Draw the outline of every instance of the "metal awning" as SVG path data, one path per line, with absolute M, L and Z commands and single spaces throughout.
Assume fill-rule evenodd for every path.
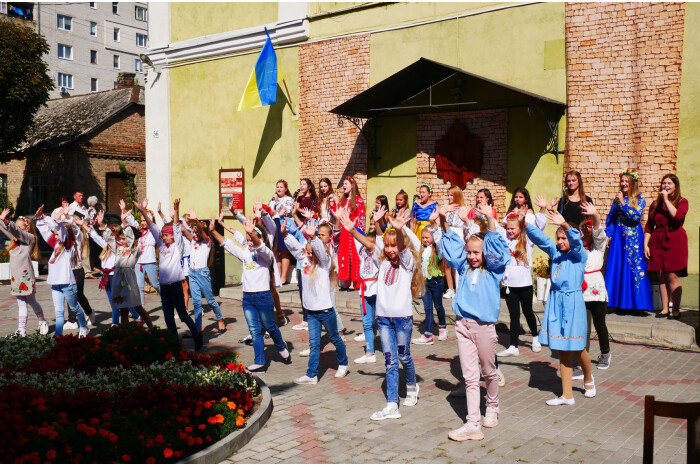
M 463 70 L 424 58 L 417 61 L 334 108 L 330 112 L 338 115 L 338 123 L 341 127 L 344 120 L 348 120 L 362 130 L 368 120 L 383 117 L 432 113 L 517 108 L 527 108 L 530 113 L 539 113 L 544 117 L 552 134 L 551 145 L 547 152 L 552 152 L 558 157 L 558 123 L 568 107 L 564 103 L 485 78 Z M 366 138 L 368 133 L 362 131 Z

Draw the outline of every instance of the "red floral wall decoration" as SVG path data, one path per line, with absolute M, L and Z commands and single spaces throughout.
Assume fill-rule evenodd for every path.
M 479 137 L 471 133 L 461 121 L 455 120 L 445 135 L 435 143 L 436 172 L 446 182 L 456 185 L 463 189 L 481 173 L 483 158 L 481 141 Z

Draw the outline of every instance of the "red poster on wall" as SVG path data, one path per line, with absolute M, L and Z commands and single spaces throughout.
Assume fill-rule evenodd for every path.
M 244 191 L 244 168 L 238 169 L 220 169 L 219 174 L 219 191 L 220 211 L 224 212 L 224 218 L 233 218 L 236 211 L 244 211 L 245 198 Z M 233 202 L 233 213 L 229 208 L 230 202 Z

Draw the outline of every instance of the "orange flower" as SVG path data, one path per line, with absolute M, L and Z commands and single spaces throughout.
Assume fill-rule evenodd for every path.
M 165 448 L 163 452 L 163 454 L 165 458 L 169 458 L 172 457 L 173 453 L 173 450 L 169 448 Z
M 233 402 L 228 402 L 227 405 L 230 410 L 235 410 L 236 408 L 236 404 Z
M 207 401 L 205 402 L 204 402 L 203 406 L 208 409 L 209 408 L 211 407 L 211 403 Z
M 226 402 L 229 400 L 225 397 L 221 398 L 220 402 Z
M 222 414 L 217 414 L 215 417 L 217 423 L 222 423 L 224 422 L 224 418 Z
M 198 429 L 203 430 L 207 427 L 206 426 L 205 424 L 200 424 L 199 426 L 198 424 Z
M 243 426 L 245 422 L 244 418 L 240 416 L 239 415 L 236 419 L 236 426 L 239 427 Z

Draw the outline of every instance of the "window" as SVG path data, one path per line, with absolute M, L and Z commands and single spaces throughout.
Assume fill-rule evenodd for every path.
M 0 2 L 0 13 L 5 14 L 9 13 L 8 12 L 7 6 L 7 2 Z
M 96 78 L 91 78 L 91 92 L 98 92 L 98 79 Z
M 96 2 L 89 2 L 89 5 L 91 9 L 97 9 L 97 7 Z
M 112 2 L 112 9 L 114 15 L 118 14 L 118 2 Z
M 143 69 L 141 60 L 137 58 L 136 60 L 135 58 L 135 72 L 143 72 Z
M 7 189 L 7 175 L 5 174 L 0 174 L 0 191 L 5 192 L 6 195 Z
M 119 69 L 120 67 L 120 59 L 119 55 L 113 55 L 113 66 L 115 69 Z
M 113 83 L 113 89 L 117 89 L 118 85 L 118 83 L 119 82 L 115 81 Z
M 58 43 L 58 58 L 67 60 L 71 60 L 73 59 L 72 52 L 72 46 L 67 45 Z
M 147 35 L 138 33 L 136 33 L 136 46 L 145 48 L 147 45 Z
M 28 179 L 29 191 L 29 200 L 30 202 L 29 211 L 36 211 L 41 205 L 45 205 L 47 203 L 48 185 L 46 175 L 29 175 Z
M 72 18 L 70 16 L 60 15 L 61 14 L 57 15 L 57 28 L 63 30 L 70 31 L 72 28 L 71 22 Z
M 67 89 L 73 89 L 73 75 L 64 73 L 58 73 L 58 87 L 64 87 Z
M 113 33 L 113 40 L 116 42 L 120 42 L 120 29 L 115 27 Z
M 138 20 L 143 21 L 147 21 L 147 8 L 140 6 L 135 6 L 135 19 Z
M 91 50 L 90 53 L 90 63 L 93 64 L 97 64 L 98 62 L 98 55 L 96 50 Z
M 93 22 L 90 22 L 90 35 L 94 37 L 98 36 L 97 35 L 97 23 Z

